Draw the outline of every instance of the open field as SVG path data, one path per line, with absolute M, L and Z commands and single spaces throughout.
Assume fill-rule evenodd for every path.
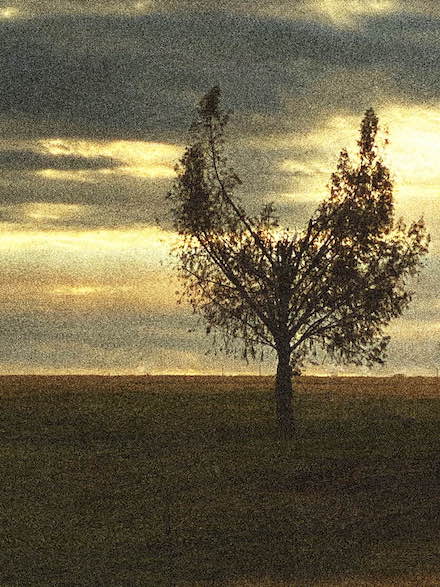
M 363 585 L 440 585 L 440 382 L 433 378 L 302 378 L 297 382 L 295 400 L 299 424 L 297 439 L 285 443 L 274 439 L 272 379 L 263 377 L 4 377 L 0 377 L 1 480 L 0 585 Z

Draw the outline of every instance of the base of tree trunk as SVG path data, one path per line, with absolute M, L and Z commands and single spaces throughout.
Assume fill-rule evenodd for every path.
M 295 433 L 295 424 L 292 405 L 292 392 L 289 393 L 277 394 L 276 402 L 277 406 L 277 412 L 278 432 L 281 439 L 289 439 L 294 437 Z
M 276 411 L 279 434 L 282 439 L 288 439 L 293 437 L 295 433 L 295 425 L 292 402 L 292 370 L 290 364 L 290 354 L 284 353 L 279 355 L 278 362 L 275 391 L 276 403 Z

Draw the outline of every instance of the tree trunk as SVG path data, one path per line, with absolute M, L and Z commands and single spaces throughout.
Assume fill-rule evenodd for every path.
M 275 391 L 276 401 L 276 411 L 280 436 L 285 439 L 293 437 L 295 430 L 292 402 L 292 370 L 290 364 L 290 349 L 288 344 L 278 348 L 278 360 Z

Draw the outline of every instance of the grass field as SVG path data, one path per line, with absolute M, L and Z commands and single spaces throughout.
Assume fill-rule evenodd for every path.
M 0 585 L 131 585 L 440 585 L 440 384 L 434 378 L 301 378 L 296 385 L 295 402 L 299 425 L 297 439 L 287 442 L 275 440 L 271 377 L 0 377 L 1 480 Z

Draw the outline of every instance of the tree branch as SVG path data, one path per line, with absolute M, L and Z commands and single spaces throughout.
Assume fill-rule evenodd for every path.
M 218 156 L 215 149 L 215 142 L 212 124 L 212 118 L 209 121 L 209 129 L 210 133 L 209 140 L 212 161 L 215 174 L 218 183 L 223 197 L 252 236 L 257 245 L 273 268 L 273 260 L 260 236 L 254 230 L 249 220 L 241 211 L 227 192 L 220 174 L 218 167 Z

